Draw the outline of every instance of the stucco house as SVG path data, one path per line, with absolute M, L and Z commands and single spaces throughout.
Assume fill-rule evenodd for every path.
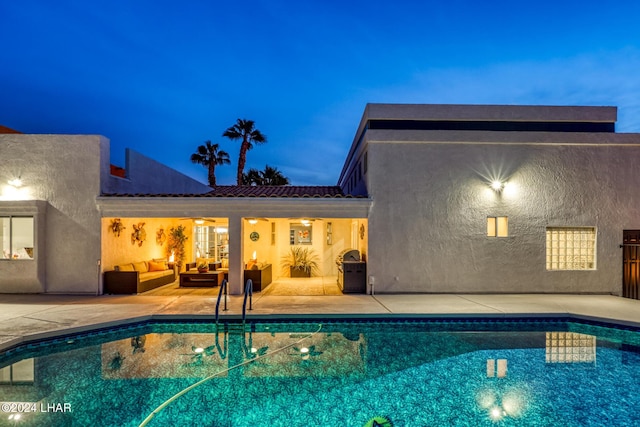
M 616 107 L 367 104 L 336 186 L 271 188 L 220 186 L 213 189 L 129 149 L 124 169 L 111 168 L 108 139 L 100 136 L 0 134 L 0 217 L 4 257 L 0 256 L 0 293 L 104 293 L 103 274 L 120 264 L 162 258 L 168 256 L 160 233 L 182 224 L 188 232 L 187 262 L 203 257 L 226 260 L 231 293 L 240 294 L 248 261 L 274 265 L 274 276 L 286 275 L 280 267 L 282 257 L 293 245 L 302 244 L 318 253 L 320 275 L 337 276 L 335 258 L 345 250 L 355 248 L 366 262 L 366 293 L 604 293 L 637 298 L 636 255 L 640 225 L 635 200 L 640 184 L 634 167 L 640 155 L 640 134 L 615 133 Z M 136 241 L 129 235 L 142 223 L 146 230 L 146 242 Z M 113 233 L 111 225 L 118 218 L 125 228 L 120 237 Z
M 368 274 L 373 277 L 377 292 L 484 292 L 609 293 L 619 295 L 623 292 L 623 241 L 625 230 L 640 229 L 637 201 L 640 179 L 635 171 L 640 152 L 640 134 L 615 133 L 616 107 L 485 106 L 481 105 L 390 105 L 372 104 L 367 106 L 338 183 L 349 193 L 367 195 L 372 201 L 368 217 L 369 231 Z

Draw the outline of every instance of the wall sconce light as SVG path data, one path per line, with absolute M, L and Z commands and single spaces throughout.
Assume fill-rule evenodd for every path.
M 21 179 L 19 178 L 15 178 L 8 181 L 8 184 L 15 188 L 20 188 L 23 184 Z
M 32 198 L 31 191 L 28 186 L 25 186 L 24 183 L 20 177 L 17 177 L 6 181 L 8 185 L 0 185 L 0 200 L 8 200 L 12 201 L 23 200 L 28 200 Z
M 499 192 L 503 190 L 506 184 L 500 181 L 496 180 L 492 182 L 491 182 L 490 186 L 494 191 Z

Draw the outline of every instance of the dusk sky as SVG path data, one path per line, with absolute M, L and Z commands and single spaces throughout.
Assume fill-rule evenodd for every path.
M 232 165 L 217 168 L 218 184 L 234 184 L 239 145 L 220 136 L 238 118 L 252 119 L 269 140 L 248 153 L 247 167 L 263 169 L 266 164 L 277 167 L 296 185 L 335 185 L 366 103 L 425 103 L 571 105 L 610 105 L 619 107 L 617 132 L 640 132 L 640 2 L 636 0 L 617 1 L 426 1 L 276 0 L 252 1 L 78 0 L 3 0 L 0 4 L 0 100 L 0 124 L 27 133 L 102 134 L 111 140 L 111 162 L 124 167 L 124 148 L 130 148 L 206 183 L 206 168 L 190 163 L 190 156 L 206 139 L 218 144 L 231 155 Z

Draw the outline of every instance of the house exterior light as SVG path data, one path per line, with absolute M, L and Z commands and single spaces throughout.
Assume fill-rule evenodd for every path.
M 497 180 L 494 180 L 490 185 L 490 186 L 494 191 L 498 192 L 502 191 L 505 186 L 505 183 L 502 182 Z

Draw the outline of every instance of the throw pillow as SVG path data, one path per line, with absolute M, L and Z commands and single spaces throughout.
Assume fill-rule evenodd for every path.
M 149 272 L 159 271 L 163 271 L 167 270 L 167 268 L 166 263 L 162 262 L 149 261 Z
M 148 271 L 148 267 L 146 262 L 142 261 L 144 262 L 141 262 L 133 263 L 134 270 L 140 272 L 146 272 Z

